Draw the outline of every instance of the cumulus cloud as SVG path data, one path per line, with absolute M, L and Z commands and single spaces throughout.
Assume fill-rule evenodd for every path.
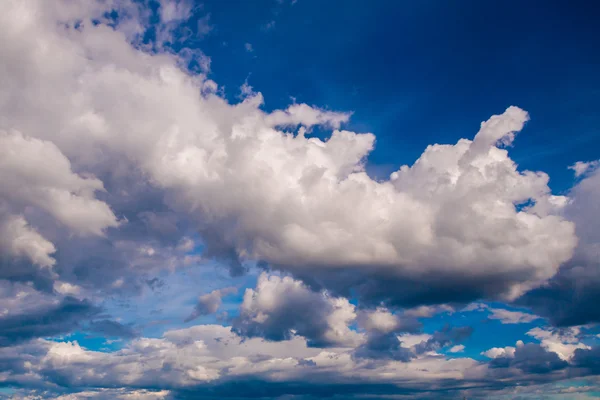
M 416 345 L 416 349 L 418 353 L 421 353 L 433 351 L 437 351 L 442 348 L 451 345 L 455 345 L 470 337 L 473 332 L 473 328 L 469 326 L 454 327 L 454 326 L 447 325 L 432 335 L 427 340 Z
M 214 84 L 201 74 L 192 76 L 180 69 L 177 56 L 163 52 L 152 55 L 132 47 L 121 33 L 101 24 L 85 23 L 96 8 L 61 7 L 57 11 L 34 0 L 22 6 L 10 1 L 3 19 L 2 71 L 15 71 L 15 63 L 29 66 L 12 75 L 3 92 L 12 102 L 0 102 L 3 129 L 25 132 L 26 136 L 9 136 L 10 141 L 31 150 L 46 146 L 69 179 L 56 181 L 58 194 L 26 197 L 71 227 L 96 233 L 117 223 L 108 205 L 90 196 L 102 187 L 99 179 L 79 177 L 70 168 L 117 178 L 116 167 L 139 171 L 148 184 L 164 193 L 167 207 L 190 216 L 205 240 L 207 254 L 219 255 L 234 264 L 257 259 L 342 295 L 353 287 L 367 301 L 405 304 L 468 301 L 481 296 L 513 298 L 553 276 L 559 265 L 570 257 L 576 241 L 571 223 L 547 211 L 558 202 L 548 189 L 546 173 L 519 171 L 502 146 L 512 145 L 514 137 L 528 119 L 527 113 L 515 106 L 483 123 L 473 140 L 462 139 L 454 145 L 431 145 L 412 166 L 404 166 L 385 182 L 372 181 L 364 171 L 364 161 L 374 145 L 375 135 L 338 130 L 350 115 L 298 104 L 269 113 L 261 111 L 262 97 L 259 93 L 232 105 L 214 93 Z M 317 124 L 335 129 L 327 140 L 307 137 L 303 130 L 286 132 L 278 128 L 300 126 L 308 128 Z M 66 29 L 53 23 L 57 20 L 84 20 L 79 29 Z M 164 17 L 187 15 L 184 9 L 163 8 Z M 82 211 L 65 214 L 60 200 Z M 25 180 L 20 186 L 34 190 L 37 181 Z M 11 18 L 19 12 L 27 18 Z M 391 290 L 399 284 L 407 290 Z M 69 14 L 56 14 L 68 8 Z
M 540 340 L 540 344 L 543 348 L 556 354 L 563 360 L 569 360 L 573 357 L 574 353 L 577 349 L 591 349 L 591 347 L 580 342 L 579 336 L 580 332 L 580 328 L 569 328 L 556 331 L 554 330 L 539 328 L 533 328 L 526 333 L 528 335 Z
M 44 237 L 30 225 L 23 214 L 29 207 L 34 207 L 49 214 L 58 222 L 77 234 L 84 235 L 103 235 L 105 228 L 118 226 L 117 219 L 108 205 L 94 197 L 94 192 L 104 190 L 102 182 L 92 177 L 83 177 L 72 172 L 70 162 L 52 142 L 26 137 L 17 131 L 7 132 L 0 129 L 0 175 L 3 183 L 0 189 L 0 248 L 12 256 L 23 257 L 43 267 L 50 267 L 55 264 L 55 259 L 51 256 L 56 250 L 55 245 Z
M 0 217 L 0 247 L 4 254 L 10 254 L 16 257 L 26 257 L 33 263 L 45 267 L 49 267 L 55 264 L 55 259 L 50 256 L 56 251 L 55 246 L 41 235 L 27 223 L 23 216 L 17 215 L 5 215 Z
M 105 228 L 118 226 L 118 221 L 107 204 L 94 198 L 94 192 L 104 190 L 102 182 L 92 177 L 86 178 L 72 172 L 70 162 L 60 150 L 52 142 L 24 136 L 16 131 L 9 133 L 0 131 L 0 173 L 3 183 L 0 195 L 9 204 L 21 207 L 34 206 L 47 212 L 60 222 L 78 234 L 102 235 Z
M 167 391 L 172 398 L 223 398 L 239 396 L 241 388 L 246 397 L 260 396 L 270 398 L 292 393 L 319 398 L 342 392 L 350 398 L 355 395 L 408 394 L 423 398 L 439 398 L 444 389 L 453 394 L 458 390 L 466 390 L 465 395 L 488 398 L 501 387 L 496 384 L 500 378 L 508 386 L 538 384 L 571 376 L 583 377 L 595 371 L 594 350 L 578 349 L 572 363 L 560 359 L 556 354 L 536 344 L 521 344 L 508 356 L 497 357 L 487 365 L 465 357 L 456 356 L 446 359 L 437 354 L 419 354 L 408 360 L 387 359 L 378 361 L 352 356 L 352 349 L 320 349 L 308 346 L 305 339 L 298 337 L 279 342 L 272 342 L 257 338 L 248 339 L 238 336 L 228 327 L 213 325 L 201 325 L 185 329 L 168 331 L 160 338 L 137 338 L 118 351 L 104 352 L 87 350 L 76 342 L 60 342 L 39 340 L 0 350 L 0 365 L 12 366 L 1 378 L 20 386 L 27 382 L 51 395 L 59 385 L 68 395 L 69 388 L 90 387 L 119 389 L 98 389 L 89 391 L 117 395 L 149 387 Z M 288 382 L 303 382 L 298 387 Z
M 576 184 L 568 194 L 569 201 L 562 214 L 575 223 L 578 243 L 573 256 L 546 285 L 529 293 L 519 300 L 520 303 L 530 307 L 538 314 L 549 318 L 553 324 L 561 326 L 573 326 L 600 322 L 600 310 L 596 307 L 590 307 L 589 304 L 596 304 L 600 299 L 600 256 L 600 232 L 597 228 L 600 224 L 600 169 L 595 169 L 584 175 L 583 179 Z
M 483 355 L 489 358 L 513 358 L 516 348 L 512 346 L 508 346 L 501 348 L 495 347 L 481 353 Z M 521 346 L 524 344 L 521 340 L 517 343 L 517 347 Z
M 222 297 L 231 294 L 237 293 L 237 288 L 233 287 L 229 287 L 225 288 L 219 289 L 214 290 L 210 293 L 199 296 L 198 301 L 192 313 L 185 319 L 185 323 L 191 321 L 202 315 L 207 315 L 215 313 L 219 308 L 222 301 Z
M 64 387 L 121 387 L 125 390 L 148 386 L 169 390 L 175 398 L 196 397 L 233 396 L 231 384 L 235 383 L 246 389 L 245 396 L 260 393 L 264 397 L 277 397 L 277 393 L 286 394 L 278 382 L 304 380 L 302 394 L 319 396 L 319 391 L 328 386 L 327 392 L 356 390 L 354 384 L 361 383 L 365 394 L 380 390 L 380 384 L 370 387 L 375 379 L 388 386 L 389 393 L 399 392 L 398 385 L 403 385 L 413 391 L 428 390 L 432 380 L 442 379 L 450 383 L 469 370 L 477 368 L 477 362 L 469 359 L 446 360 L 424 356 L 409 363 L 390 361 L 375 367 L 366 360 L 354 360 L 346 349 L 331 349 L 325 350 L 308 347 L 305 340 L 297 337 L 283 342 L 268 342 L 261 339 L 242 339 L 225 326 L 205 325 L 181 330 L 169 331 L 161 338 L 152 339 L 144 338 L 135 339 L 122 350 L 108 353 L 87 350 L 75 342 L 56 342 L 40 340 L 11 350 L 19 353 L 0 350 L 0 363 L 11 361 L 22 366 L 10 372 L 9 379 L 14 382 L 22 382 L 34 375 L 41 388 L 51 388 L 55 382 Z M 34 355 L 39 361 L 27 363 Z M 75 373 L 84 367 L 87 374 Z
M 0 382 L 16 387 L 30 385 L 45 389 L 123 387 L 109 391 L 92 389 L 90 396 L 122 398 L 175 396 L 192 398 L 239 394 L 240 384 L 252 395 L 285 395 L 280 382 L 310 382 L 298 390 L 298 395 L 333 394 L 350 385 L 362 384 L 365 394 L 394 394 L 481 385 L 491 378 L 520 383 L 598 371 L 592 360 L 597 350 L 560 333 L 532 329 L 528 334 L 541 343 L 487 350 L 489 365 L 463 356 L 446 359 L 437 351 L 461 352 L 471 327 L 447 327 L 431 334 L 422 334 L 418 319 L 479 299 L 515 299 L 534 289 L 519 300 L 558 325 L 599 322 L 598 310 L 584 306 L 597 300 L 599 172 L 591 162 L 572 167 L 581 179 L 566 197 L 551 194 L 546 173 L 520 170 L 508 153 L 530 116 L 514 105 L 487 120 L 454 144 L 429 145 L 412 165 L 405 165 L 381 182 L 370 178 L 364 168 L 377 140 L 373 134 L 345 130 L 351 114 L 299 103 L 266 113 L 261 94 L 245 86 L 241 102 L 231 103 L 221 93 L 221 88 L 207 77 L 211 60 L 196 50 L 174 51 L 173 41 L 189 36 L 180 23 L 196 15 L 193 1 L 161 2 L 154 16 L 134 1 L 7 1 L 0 16 L 0 130 L 0 291 Z M 160 287 L 159 271 L 167 273 L 185 265 L 198 265 L 212 258 L 228 263 L 234 276 L 256 262 L 266 269 L 253 289 L 247 289 L 232 327 L 198 326 L 150 338 L 101 314 L 100 302 L 110 295 L 137 294 Z M 76 329 L 132 339 L 120 350 L 108 353 L 88 350 L 78 344 L 38 339 L 68 333 Z M 187 320 L 216 312 L 230 287 L 202 295 Z M 532 322 L 534 315 L 489 307 L 490 318 L 509 323 Z M 332 130 L 326 140 L 310 136 L 315 127 Z M 209 33 L 208 15 L 199 21 L 196 34 Z M 146 30 L 154 31 L 154 44 L 144 44 Z M 137 390 L 140 386 L 160 389 L 155 394 Z M 156 16 L 161 25 L 147 29 Z
M 258 279 L 256 289 L 246 289 L 239 313 L 239 317 L 234 320 L 233 327 L 237 333 L 251 337 L 263 337 L 270 340 L 286 340 L 296 335 L 306 337 L 309 345 L 317 347 L 330 346 L 347 346 L 351 345 L 359 340 L 359 335 L 347 326 L 356 318 L 355 308 L 347 299 L 331 297 L 325 293 L 313 291 L 301 282 L 290 277 L 270 276 L 263 272 Z
M 465 346 L 463 345 L 456 345 L 452 347 L 448 350 L 451 353 L 459 353 L 464 352 Z

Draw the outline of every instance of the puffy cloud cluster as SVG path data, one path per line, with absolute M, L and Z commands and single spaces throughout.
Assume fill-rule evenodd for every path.
M 163 194 L 164 206 L 189 216 L 203 236 L 207 254 L 220 255 L 238 266 L 245 261 L 259 260 L 342 295 L 355 286 L 364 299 L 402 304 L 425 302 L 466 301 L 483 296 L 512 298 L 550 278 L 570 255 L 576 242 L 572 223 L 548 212 L 564 204 L 564 198 L 551 195 L 544 172 L 520 172 L 505 149 L 529 117 L 516 106 L 482 124 L 473 140 L 462 139 L 454 145 L 430 145 L 413 166 L 404 166 L 385 182 L 374 181 L 364 171 L 364 161 L 374 144 L 374 135 L 337 130 L 349 115 L 298 104 L 270 113 L 261 111 L 262 95 L 252 94 L 239 104 L 230 104 L 216 94 L 214 82 L 180 69 L 178 55 L 144 53 L 127 42 L 136 29 L 126 31 L 91 22 L 108 3 L 83 2 L 81 6 L 50 8 L 42 1 L 9 2 L 2 18 L 2 65 L 5 101 L 0 102 L 1 130 L 22 132 L 5 136 L 4 152 L 32 154 L 20 163 L 8 162 L 1 174 L 17 177 L 7 192 L 22 205 L 33 204 L 76 232 L 97 234 L 119 223 L 109 205 L 126 191 L 124 170 L 139 171 L 138 177 Z M 53 246 L 40 238 L 27 250 L 10 243 L 4 245 L 48 265 Z M 335 128 L 328 140 L 307 137 L 304 129 L 318 124 Z M 43 149 L 54 166 L 52 175 L 43 169 L 43 161 L 32 156 Z M 100 179 L 112 181 L 105 203 L 92 196 L 104 186 Z M 135 15 L 135 5 L 123 1 L 121 16 Z M 406 290 L 392 290 L 388 282 L 406 286 Z M 162 13 L 179 15 L 179 9 L 164 8 Z M 34 163 L 18 176 L 13 168 L 26 168 L 27 162 Z M 84 178 L 71 169 L 96 175 Z M 127 28 L 136 19 L 122 17 Z M 23 234 L 34 234 L 21 224 Z
M 295 335 L 306 337 L 309 345 L 318 347 L 329 346 L 351 346 L 360 340 L 360 336 L 348 326 L 356 317 L 355 308 L 347 299 L 331 297 L 325 293 L 312 291 L 300 281 L 295 280 L 290 277 L 269 276 L 263 272 L 258 279 L 256 289 L 246 289 L 240 309 L 240 315 L 234 321 L 233 326 L 236 332 L 245 336 L 254 337 L 262 337 L 272 340 L 280 340 L 289 339 Z
M 210 60 L 197 49 L 172 50 L 174 38 L 186 35 L 180 24 L 195 13 L 192 1 L 161 1 L 155 17 L 138 1 L 7 0 L 0 15 L 0 290 L 0 383 L 15 387 L 31 386 L 65 398 L 212 398 L 238 395 L 240 386 L 251 396 L 305 395 L 324 396 L 351 390 L 368 394 L 430 393 L 443 387 L 457 390 L 498 381 L 527 384 L 597 373 L 596 349 L 577 341 L 578 332 L 528 331 L 541 342 L 487 350 L 488 364 L 464 357 L 446 359 L 438 351 L 463 352 L 471 327 L 447 327 L 431 334 L 422 334 L 420 318 L 478 299 L 517 300 L 558 324 L 567 325 L 600 321 L 598 310 L 584 306 L 598 299 L 600 174 L 595 161 L 572 166 L 579 181 L 566 197 L 551 194 L 546 173 L 520 170 L 507 151 L 530 116 L 513 105 L 455 143 L 430 145 L 412 166 L 405 165 L 381 182 L 364 172 L 368 156 L 375 146 L 375 135 L 344 130 L 351 114 L 299 103 L 270 113 L 263 110 L 263 97 L 245 85 L 240 103 L 227 102 L 216 83 L 207 78 Z M 101 304 L 110 296 L 133 295 L 160 288 L 158 274 L 213 259 L 229 263 L 231 275 L 240 275 L 254 262 L 273 272 L 260 275 L 255 289 L 248 289 L 231 327 L 204 325 L 167 333 L 159 338 L 140 337 L 136 327 L 111 320 Z M 41 339 L 78 330 L 132 340 L 119 351 L 89 351 L 78 344 Z M 201 295 L 187 321 L 216 312 L 231 287 Z M 491 318 L 506 323 L 532 322 L 535 315 L 486 306 Z M 327 140 L 310 136 L 315 126 L 332 130 Z M 209 32 L 208 16 L 198 24 L 198 33 Z M 69 395 L 69 387 L 101 388 Z M 147 31 L 154 32 L 154 44 L 143 42 Z M 290 389 L 289 382 L 308 382 L 308 386 Z M 160 26 L 147 27 L 156 16 Z
M 94 197 L 94 192 L 104 189 L 101 181 L 92 177 L 85 178 L 72 172 L 70 162 L 65 156 L 52 142 L 24 136 L 17 131 L 10 132 L 0 131 L 0 174 L 3 183 L 0 189 L 0 208 L 3 212 L 0 216 L 0 246 L 7 252 L 15 256 L 27 257 L 30 261 L 43 267 L 50 267 L 56 262 L 50 255 L 56 251 L 55 246 L 30 226 L 22 214 L 29 207 L 33 207 L 50 215 L 59 223 L 75 233 L 82 235 L 102 235 L 105 228 L 118 226 L 118 221 L 108 205 Z

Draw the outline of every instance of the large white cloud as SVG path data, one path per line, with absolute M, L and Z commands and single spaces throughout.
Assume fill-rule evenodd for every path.
M 349 115 L 297 104 L 269 114 L 260 110 L 262 95 L 252 93 L 242 103 L 231 105 L 214 93 L 215 84 L 201 75 L 190 75 L 179 68 L 179 57 L 167 54 L 149 55 L 129 45 L 144 20 L 136 20 L 136 6 L 121 1 L 121 30 L 91 23 L 90 17 L 102 19 L 101 3 L 91 1 L 72 6 L 67 1 L 50 8 L 45 1 L 8 1 L 0 19 L 0 73 L 3 90 L 0 102 L 0 129 L 24 131 L 30 138 L 16 136 L 9 139 L 32 147 L 46 146 L 66 171 L 70 161 L 75 169 L 118 178 L 129 169 L 163 192 L 170 208 L 190 215 L 205 238 L 209 254 L 218 253 L 240 260 L 259 260 L 343 292 L 366 276 L 376 285 L 387 280 L 420 281 L 423 289 L 411 294 L 413 302 L 433 287 L 442 296 L 432 302 L 446 301 L 453 296 L 453 276 L 461 274 L 461 282 L 470 287 L 463 301 L 480 296 L 512 298 L 550 278 L 570 256 L 576 241 L 572 224 L 548 212 L 564 203 L 564 198 L 551 195 L 545 173 L 520 172 L 501 145 L 509 145 L 529 116 L 516 106 L 482 124 L 474 140 L 461 139 L 454 145 L 430 145 L 413 166 L 404 166 L 385 182 L 374 181 L 364 171 L 364 159 L 374 146 L 375 136 L 336 129 L 326 141 L 308 137 L 303 127 L 294 135 L 295 125 L 338 127 Z M 69 226 L 97 233 L 117 222 L 107 205 L 91 198 L 91 191 L 102 188 L 98 180 L 71 175 L 70 181 L 59 181 L 59 194 L 29 197 Z M 16 180 L 28 194 L 38 182 L 23 178 Z M 343 268 L 357 275 L 347 281 L 336 277 Z M 60 212 L 64 200 L 77 212 Z M 535 206 L 515 209 L 526 202 Z M 393 298 L 396 294 L 384 291 L 386 297 Z

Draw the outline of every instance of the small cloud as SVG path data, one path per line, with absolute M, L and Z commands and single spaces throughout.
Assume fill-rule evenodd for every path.
M 516 311 L 512 311 L 504 309 L 488 308 L 491 313 L 488 318 L 498 320 L 503 324 L 510 324 L 529 323 L 540 318 L 539 316 L 532 314 Z
M 222 302 L 222 297 L 232 294 L 237 293 L 237 288 L 233 287 L 225 287 L 227 288 L 218 289 L 206 294 L 200 296 L 194 309 L 190 315 L 183 322 L 189 322 L 199 317 L 200 316 L 212 314 L 216 312 L 220 306 Z
M 456 345 L 449 349 L 450 354 L 451 353 L 459 353 L 464 352 L 465 346 L 463 345 Z
M 574 171 L 575 175 L 575 177 L 579 177 L 585 174 L 594 170 L 600 166 L 600 160 L 596 160 L 594 161 L 584 162 L 580 161 L 576 162 L 576 163 L 568 167 L 570 169 Z
M 203 37 L 204 36 L 208 35 L 213 29 L 213 25 L 211 25 L 210 20 L 210 14 L 208 14 L 198 20 L 198 35 Z
M 245 50 L 250 53 L 254 51 L 253 47 L 251 43 L 245 43 Z
M 266 32 L 273 30 L 275 27 L 276 21 L 274 20 L 272 20 L 262 26 L 262 30 Z

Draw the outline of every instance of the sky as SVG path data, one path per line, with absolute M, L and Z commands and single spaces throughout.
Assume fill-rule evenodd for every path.
M 599 6 L 587 1 L 406 1 L 226 0 L 6 0 L 0 7 L 0 399 L 122 400 L 251 399 L 600 399 L 600 143 Z

